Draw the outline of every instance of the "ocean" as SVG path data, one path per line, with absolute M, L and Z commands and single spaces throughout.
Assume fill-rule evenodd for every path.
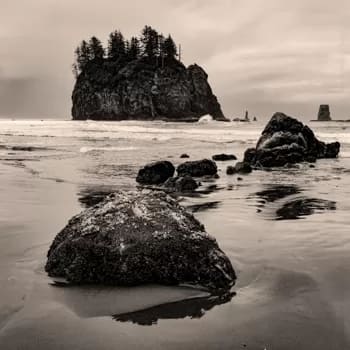
M 209 158 L 218 153 L 233 153 L 241 160 L 245 149 L 254 146 L 265 123 L 214 122 L 198 123 L 61 121 L 55 120 L 0 120 L 0 190 L 2 202 L 0 206 L 0 349 L 162 349 L 337 350 L 350 349 L 350 125 L 336 122 L 309 122 L 317 137 L 325 142 L 338 141 L 342 144 L 339 158 L 318 160 L 314 167 L 307 164 L 267 171 L 258 171 L 238 177 L 226 175 L 226 167 L 235 161 L 217 162 L 220 178 L 202 180 L 196 195 L 179 198 L 181 204 L 189 208 L 217 240 L 221 248 L 229 257 L 239 277 L 231 294 L 221 297 L 187 287 L 148 286 L 129 288 L 94 286 L 69 286 L 52 281 L 44 271 L 47 251 L 56 234 L 65 226 L 70 218 L 106 194 L 119 189 L 136 189 L 135 177 L 139 168 L 149 162 L 166 159 L 177 165 L 181 163 L 180 155 L 187 152 L 191 160 Z M 292 212 L 284 208 L 298 199 L 310 204 L 306 209 Z

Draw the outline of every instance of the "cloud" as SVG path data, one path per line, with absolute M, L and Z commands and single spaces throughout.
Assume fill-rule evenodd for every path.
M 16 98 L 1 98 L 1 111 L 13 115 L 25 112 L 30 115 L 47 114 L 65 117 L 69 115 L 71 93 L 74 82 L 71 71 L 74 47 L 83 39 L 95 35 L 106 41 L 108 33 L 117 28 L 128 36 L 137 34 L 145 24 L 150 24 L 166 34 L 170 33 L 182 45 L 184 63 L 189 64 L 195 62 L 207 69 L 212 86 L 228 116 L 240 114 L 247 108 L 257 114 L 267 116 L 276 108 L 304 115 L 308 118 L 314 116 L 320 103 L 332 103 L 338 118 L 347 117 L 350 88 L 350 23 L 348 19 L 350 4 L 347 0 L 334 0 L 330 2 L 311 0 L 295 0 L 289 3 L 278 0 L 222 0 L 218 2 L 207 0 L 150 0 L 145 3 L 133 0 L 122 2 L 111 0 L 101 0 L 97 2 L 56 0 L 2 0 L 2 9 L 0 16 L 0 85 L 3 96 L 16 96 Z M 18 101 L 33 101 L 22 104 L 19 110 Z

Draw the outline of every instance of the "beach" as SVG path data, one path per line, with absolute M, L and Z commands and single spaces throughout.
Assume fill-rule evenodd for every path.
M 18 120 L 0 119 L 0 184 L 2 203 L 0 207 L 0 349 L 214 349 L 295 350 L 350 349 L 350 277 L 349 197 L 350 147 L 350 126 L 346 123 L 324 122 L 308 123 L 321 141 L 342 143 L 339 158 L 318 160 L 313 168 L 307 163 L 266 171 L 255 171 L 248 175 L 226 175 L 226 167 L 236 161 L 217 162 L 220 178 L 204 179 L 195 195 L 179 197 L 180 203 L 191 210 L 204 225 L 230 259 L 238 277 L 231 293 L 223 297 L 190 287 L 144 286 L 129 288 L 94 286 L 73 286 L 51 280 L 44 271 L 47 251 L 56 234 L 65 226 L 70 218 L 108 193 L 137 188 L 135 178 L 140 167 L 154 160 L 168 160 L 177 165 L 181 163 L 180 155 L 187 152 L 192 160 L 209 158 L 218 153 L 234 153 L 240 160 L 247 148 L 254 146 L 264 126 L 264 122 L 250 123 L 220 122 L 198 123 L 62 121 L 52 120 Z M 308 199 L 311 207 L 292 216 L 283 209 L 291 200 Z

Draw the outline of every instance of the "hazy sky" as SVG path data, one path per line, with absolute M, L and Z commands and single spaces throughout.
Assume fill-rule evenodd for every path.
M 71 70 L 74 49 L 80 41 L 94 35 L 105 41 L 112 30 L 119 29 L 127 36 L 138 34 L 146 23 L 166 34 L 170 33 L 183 49 L 183 60 L 186 65 L 196 62 L 206 70 L 212 87 L 227 117 L 241 116 L 246 108 L 253 114 L 264 118 L 276 111 L 283 111 L 296 116 L 315 117 L 319 103 L 330 103 L 334 118 L 350 118 L 350 0 L 344 0 L 216 0 L 149 0 L 145 1 L 125 0 L 101 0 L 97 1 L 81 0 L 0 0 L 0 115 L 7 117 L 45 117 L 70 118 L 71 94 L 74 82 Z

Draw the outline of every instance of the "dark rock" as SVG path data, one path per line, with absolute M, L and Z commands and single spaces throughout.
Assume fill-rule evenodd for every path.
M 213 155 L 212 158 L 215 161 L 224 161 L 233 160 L 237 160 L 237 157 L 235 155 L 231 154 L 215 154 L 217 155 Z
M 246 162 L 237 162 L 235 165 L 235 169 L 236 173 L 245 174 L 251 173 L 252 172 L 252 168 L 250 164 Z
M 189 192 L 193 191 L 198 188 L 198 184 L 197 183 L 191 176 L 187 175 L 183 176 L 185 177 L 174 177 L 170 178 L 164 183 L 164 187 L 165 187 L 174 191 L 179 192 Z
M 201 116 L 209 114 L 216 120 L 227 120 L 223 114 L 221 107 L 211 89 L 206 72 L 198 64 L 191 65 L 187 68 L 178 60 L 171 58 L 164 59 L 164 66 L 145 57 L 130 62 L 124 65 L 119 62 L 111 62 L 106 59 L 98 62 L 89 62 L 77 78 L 72 95 L 72 115 L 74 120 L 92 119 L 97 120 L 125 120 L 129 119 L 146 120 L 152 120 L 157 119 L 175 121 L 197 121 Z
M 235 174 L 236 170 L 235 172 L 235 167 L 233 166 L 228 166 L 226 170 L 226 174 L 231 175 Z
M 146 166 L 139 170 L 136 181 L 142 184 L 151 185 L 164 183 L 167 179 L 173 176 L 175 171 L 175 168 L 171 162 L 167 161 L 158 161 L 146 165 Z
M 191 157 L 187 154 L 183 154 L 179 157 L 182 158 L 189 158 Z
M 320 105 L 318 115 L 318 121 L 331 121 L 330 110 L 329 105 Z
M 282 113 L 275 113 L 263 131 L 261 136 L 255 148 L 247 149 L 244 156 L 244 161 L 249 163 L 253 166 L 260 167 L 280 167 L 288 164 L 293 164 L 305 161 L 308 162 L 313 162 L 317 159 L 322 158 L 334 158 L 338 155 L 340 147 L 339 141 L 327 144 L 318 140 L 310 128 L 297 120 Z
M 212 289 L 228 289 L 234 284 L 236 277 L 230 261 L 220 249 L 215 239 L 206 233 L 203 226 L 185 208 L 181 206 L 171 197 L 160 191 L 143 190 L 134 192 L 117 192 L 95 206 L 88 209 L 73 217 L 62 231 L 55 238 L 48 252 L 48 258 L 45 269 L 50 276 L 64 278 L 71 283 L 93 283 L 126 286 L 154 283 L 173 285 L 184 283 L 203 286 Z
M 240 177 L 237 177 L 237 178 L 238 181 L 242 181 L 244 179 Z
M 34 150 L 34 147 L 30 146 L 14 146 L 10 148 L 14 151 L 26 151 L 30 152 Z
M 247 162 L 238 162 L 234 165 L 236 166 L 228 166 L 226 170 L 226 172 L 228 175 L 237 174 L 235 173 L 243 174 L 247 174 L 252 172 L 252 168 L 250 164 Z
M 178 176 L 182 176 L 189 175 L 195 177 L 201 177 L 209 175 L 210 176 L 217 174 L 217 167 L 215 162 L 211 160 L 205 159 L 201 160 L 195 161 L 188 161 L 179 165 L 177 169 Z

